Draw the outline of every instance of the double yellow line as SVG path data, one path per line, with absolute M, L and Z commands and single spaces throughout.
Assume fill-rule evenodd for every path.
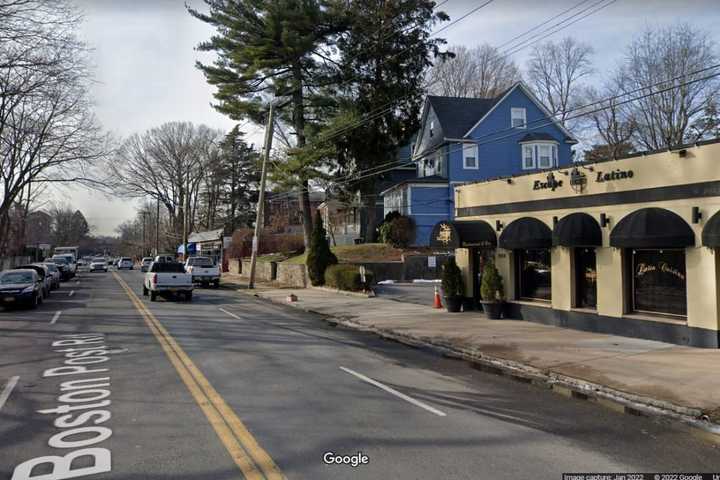
M 114 277 L 122 287 L 151 330 L 197 403 L 203 411 L 223 444 L 247 480 L 284 480 L 285 477 L 269 455 L 257 442 L 241 421 L 203 374 L 152 313 L 118 274 L 113 272 Z

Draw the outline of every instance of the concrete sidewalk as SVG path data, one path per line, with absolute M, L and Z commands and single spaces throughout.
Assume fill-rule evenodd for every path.
M 518 320 L 487 320 L 481 312 L 451 313 L 426 306 L 389 300 L 381 297 L 368 298 L 316 289 L 288 289 L 261 285 L 250 293 L 273 302 L 287 304 L 286 297 L 292 292 L 299 298 L 292 306 L 331 317 L 340 323 L 356 328 L 368 330 L 411 344 L 431 345 L 451 354 L 496 367 L 500 371 L 511 372 L 532 381 L 537 380 L 558 390 L 567 389 L 569 395 L 598 397 L 600 401 L 619 401 L 621 405 L 641 407 L 646 413 L 666 414 L 682 416 L 684 420 L 706 416 L 720 424 L 720 350 L 693 348 L 640 339 L 566 329 Z M 720 433 L 720 429 L 708 424 Z

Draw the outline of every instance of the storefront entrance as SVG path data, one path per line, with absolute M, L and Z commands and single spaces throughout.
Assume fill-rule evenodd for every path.
M 596 253 L 595 248 L 587 247 L 574 248 L 575 300 L 575 307 L 580 308 L 593 309 L 597 309 L 597 276 Z

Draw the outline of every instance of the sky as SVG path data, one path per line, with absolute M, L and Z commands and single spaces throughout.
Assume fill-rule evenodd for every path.
M 86 17 L 80 33 L 91 49 L 96 81 L 93 87 L 97 115 L 104 128 L 120 139 L 170 121 L 187 121 L 227 130 L 236 123 L 212 109 L 213 88 L 207 84 L 201 72 L 195 68 L 195 60 L 212 61 L 212 56 L 194 51 L 197 44 L 209 38 L 214 30 L 187 14 L 184 0 L 74 0 Z M 622 60 L 624 49 L 643 28 L 685 22 L 711 33 L 720 22 L 720 6 L 716 0 L 607 0 L 608 6 L 543 40 L 556 40 L 569 35 L 594 47 L 593 61 L 596 71 L 593 81 L 598 82 Z M 577 4 L 580 0 L 495 0 L 439 34 L 450 45 L 465 45 L 470 47 L 484 43 L 500 45 Z M 136 200 L 110 197 L 77 187 L 59 187 L 53 192 L 56 203 L 67 203 L 83 212 L 96 235 L 114 235 L 117 225 L 135 216 Z M 484 2 L 477 0 L 447 0 L 440 8 L 450 15 L 452 22 Z M 249 125 L 245 129 L 250 142 L 262 144 L 262 126 Z M 513 53 L 512 59 L 523 69 L 530 48 Z M 593 5 L 602 6 L 597 0 L 587 1 L 567 16 Z M 202 8 L 202 1 L 188 0 L 189 5 Z M 542 27 L 540 32 L 563 19 L 559 18 Z M 720 33 L 716 32 L 713 39 L 720 44 Z

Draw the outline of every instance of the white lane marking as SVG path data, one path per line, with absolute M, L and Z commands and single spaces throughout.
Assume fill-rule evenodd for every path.
M 12 376 L 9 380 L 0 394 L 0 410 L 1 410 L 9 397 L 12 391 L 15 387 L 20 377 L 18 376 Z
M 391 394 L 396 396 L 410 403 L 426 410 L 436 415 L 444 417 L 447 414 L 426 404 L 406 395 L 392 388 L 359 373 L 347 368 L 340 366 L 339 368 L 344 371 Z
M 73 290 L 69 292 L 68 296 L 71 297 L 74 295 L 75 291 Z
M 62 312 L 57 310 L 53 317 L 50 323 L 51 324 L 55 324 L 59 318 Z
M 232 317 L 238 320 L 242 320 L 242 318 L 222 308 L 219 308 L 219 310 Z

